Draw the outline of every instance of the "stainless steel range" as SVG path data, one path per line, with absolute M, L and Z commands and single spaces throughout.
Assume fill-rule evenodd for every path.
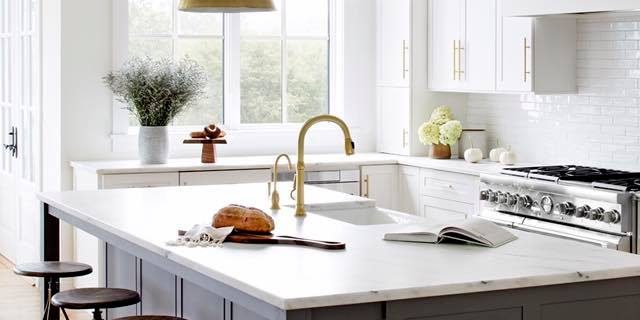
M 638 223 L 637 219 L 638 203 L 636 192 L 640 192 L 640 173 L 579 166 L 542 166 L 503 169 L 500 175 L 485 175 L 481 177 L 480 194 L 481 203 L 478 216 L 511 227 L 532 232 L 579 241 L 618 250 L 638 253 Z

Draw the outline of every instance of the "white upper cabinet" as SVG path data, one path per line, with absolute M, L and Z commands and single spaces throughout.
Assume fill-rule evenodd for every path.
M 410 0 L 378 1 L 377 10 L 378 23 L 377 26 L 378 39 L 377 43 L 378 51 L 378 86 L 394 86 L 407 87 L 410 85 L 411 69 L 411 0 Z
M 478 91 L 493 91 L 495 87 L 495 28 L 496 0 L 430 0 L 428 13 L 429 25 L 429 86 L 432 90 L 469 92 Z
M 377 91 L 378 97 L 379 114 L 378 116 L 384 124 L 384 130 L 378 134 L 379 151 L 393 154 L 410 155 L 410 141 L 415 133 L 411 131 L 411 91 L 409 88 L 387 87 L 379 87 Z
M 429 26 L 428 30 L 429 48 L 428 68 L 429 88 L 435 91 L 468 92 L 534 92 L 540 94 L 572 93 L 576 91 L 576 18 L 569 16 L 560 16 L 533 18 L 503 16 L 503 0 L 429 0 Z
M 429 84 L 431 89 L 438 90 L 454 90 L 458 88 L 460 84 L 458 80 L 458 44 L 463 37 L 462 22 L 463 18 L 464 0 L 431 0 L 428 12 L 429 26 L 429 69 Z
M 499 33 L 497 57 L 498 64 L 497 77 L 497 91 L 532 91 L 532 49 L 531 51 L 533 28 L 533 18 L 513 18 L 505 17 L 498 19 L 498 27 Z
M 567 16 L 534 18 L 518 17 L 507 17 L 502 14 L 502 0 L 498 0 L 497 39 L 497 73 L 496 90 L 500 92 L 534 92 L 540 94 L 563 93 L 571 93 L 576 91 L 576 18 Z
M 458 66 L 460 71 L 460 80 L 462 83 L 462 87 L 469 91 L 491 91 L 495 89 L 496 25 L 496 0 L 467 0 L 465 3 L 465 11 L 466 15 L 465 24 L 465 39 L 459 47 L 460 62 Z

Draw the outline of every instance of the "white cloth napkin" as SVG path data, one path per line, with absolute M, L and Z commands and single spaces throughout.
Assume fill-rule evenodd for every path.
M 215 228 L 209 225 L 205 225 L 197 224 L 183 235 L 174 240 L 166 242 L 168 246 L 206 247 L 221 247 L 226 238 L 234 229 L 234 227 Z

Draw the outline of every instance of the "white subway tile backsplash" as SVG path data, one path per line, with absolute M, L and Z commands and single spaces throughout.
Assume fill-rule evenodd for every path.
M 571 95 L 495 94 L 469 94 L 466 125 L 470 127 L 486 127 L 491 145 L 495 145 L 498 138 L 503 145 L 510 145 L 519 155 L 519 159 L 524 162 L 563 163 L 562 162 L 602 166 L 640 171 L 640 13 L 630 15 L 586 15 L 578 19 L 577 70 L 578 93 Z

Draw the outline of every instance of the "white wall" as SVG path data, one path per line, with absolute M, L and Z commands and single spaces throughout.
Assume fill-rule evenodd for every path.
M 122 159 L 136 158 L 136 148 L 118 148 L 116 153 L 112 148 L 112 97 L 100 79 L 112 69 L 113 50 L 112 43 L 112 1 L 60 0 L 49 2 L 44 7 L 45 18 L 48 22 L 44 33 L 51 44 L 44 50 L 47 73 L 45 81 L 45 108 L 49 108 L 46 121 L 59 138 L 49 137 L 48 141 L 60 143 L 60 155 L 53 165 L 49 165 L 48 173 L 55 175 L 57 165 L 63 171 L 60 178 L 63 190 L 72 187 L 71 171 L 68 162 L 74 160 Z M 354 139 L 360 152 L 373 151 L 375 147 L 374 129 L 375 119 L 375 8 L 369 0 L 344 0 L 345 10 L 344 100 L 345 119 L 353 129 Z M 298 133 L 292 132 L 283 139 L 268 139 L 269 135 L 259 132 L 252 134 L 238 134 L 228 145 L 219 148 L 219 156 L 232 155 L 273 154 L 283 152 L 294 153 Z M 307 145 L 308 152 L 340 152 L 343 145 L 339 129 L 327 130 L 311 130 Z M 171 157 L 199 157 L 199 147 L 175 147 Z M 59 114 L 59 131 L 54 128 Z M 135 137 L 124 137 L 123 140 L 135 141 Z M 264 138 L 256 142 L 256 134 Z
M 578 21 L 578 94 L 537 96 L 533 95 L 497 95 L 469 94 L 467 113 L 467 126 L 484 127 L 488 129 L 491 145 L 499 138 L 504 145 L 511 145 L 519 155 L 521 161 L 584 164 L 634 170 L 640 165 L 640 85 L 640 13 L 630 15 L 614 14 L 582 16 Z

